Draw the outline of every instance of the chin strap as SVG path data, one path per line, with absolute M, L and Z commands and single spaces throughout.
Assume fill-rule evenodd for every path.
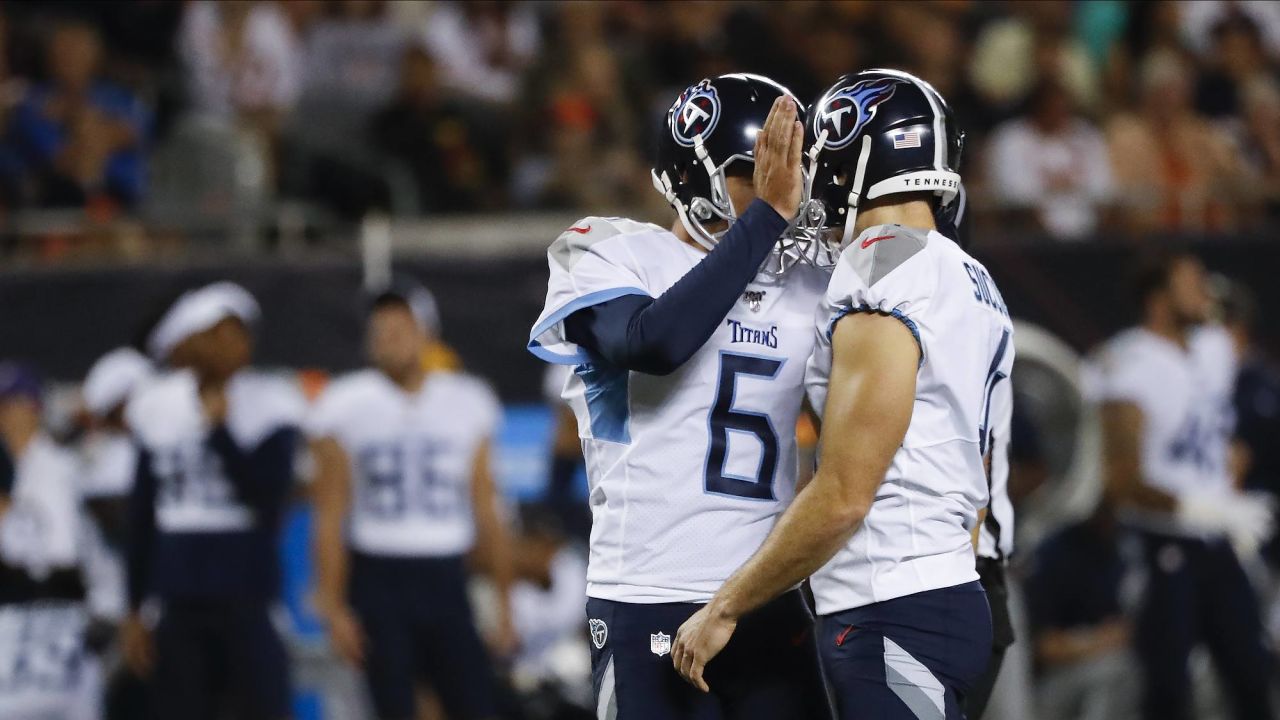
M 847 247 L 854 238 L 854 229 L 868 162 L 870 154 L 872 138 L 868 135 L 864 135 L 852 186 L 847 199 L 847 212 L 844 226 L 844 230 L 840 246 L 841 250 Z

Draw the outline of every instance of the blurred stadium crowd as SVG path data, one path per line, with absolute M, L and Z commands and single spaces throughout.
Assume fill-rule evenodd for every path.
M 377 208 L 403 215 L 551 208 L 659 210 L 644 171 L 653 126 L 675 92 L 691 79 L 731 71 L 766 72 L 808 99 L 828 78 L 849 68 L 883 64 L 908 70 L 931 82 L 949 99 L 969 133 L 967 178 L 984 228 L 1012 232 L 1034 230 L 1065 241 L 1114 234 L 1253 230 L 1280 214 L 1280 10 L 1269 2 L 804 2 L 418 3 L 294 0 L 287 2 L 119 2 L 11 3 L 0 13 L 0 118 L 0 198 L 8 221 L 7 246 L 38 257 L 56 257 L 81 247 L 72 241 L 89 235 L 91 248 L 109 253 L 146 251 L 146 241 L 224 233 L 229 225 L 260 240 L 291 232 L 312 238 Z
M 679 90 L 698 78 L 736 70 L 767 73 L 808 99 L 840 73 L 869 66 L 902 67 L 929 81 L 951 102 L 968 134 L 964 173 L 978 247 L 1005 239 L 1095 243 L 1117 238 L 1159 244 L 1178 236 L 1261 237 L 1273 242 L 1280 225 L 1280 2 L 607 2 L 408 2 L 291 0 L 287 2 L 105 2 L 5 3 L 0 10 L 0 260 L 15 274 L 30 264 L 152 262 L 188 253 L 267 252 L 289 234 L 324 248 L 350 249 L 355 224 L 372 213 L 407 218 L 558 210 L 667 220 L 670 211 L 648 181 L 650 136 Z M 1019 396 L 1037 410 L 1017 418 L 1011 490 L 1015 504 L 1041 513 L 1024 526 L 1013 573 L 1018 636 L 988 718 L 1136 718 L 1131 640 L 1135 566 L 1105 505 L 1098 512 L 1097 442 L 1090 447 L 1087 373 L 1064 380 L 1059 342 L 1017 351 L 1031 369 Z M 578 443 L 572 416 L 554 401 L 537 410 L 537 485 L 519 492 L 528 505 L 505 509 L 513 547 L 512 610 L 521 648 L 499 648 L 504 718 L 593 717 L 583 606 L 585 529 Z M 73 718 L 145 718 L 116 633 L 126 613 L 120 501 L 129 488 L 117 476 L 127 383 L 39 383 L 39 369 L 4 363 L 0 373 L 0 481 L 21 469 L 13 447 L 38 436 L 85 492 L 108 550 L 91 557 L 88 615 L 68 621 L 75 634 L 41 662 L 54 666 L 76 656 L 92 694 Z M 291 708 L 298 719 L 366 717 L 357 680 L 331 653 L 312 604 L 308 461 L 300 460 L 283 518 L 283 595 L 293 613 L 284 625 L 298 691 Z M 1280 380 L 1251 337 L 1276 312 L 1238 284 L 1222 283 L 1218 309 L 1246 361 L 1236 394 L 1241 438 L 1255 459 L 1241 481 L 1254 490 L 1280 491 L 1276 452 Z M 1228 718 L 1224 693 L 1199 652 L 1193 657 L 1198 718 Z M 482 630 L 500 628 L 490 566 L 477 562 L 474 593 Z M 458 357 L 434 336 L 421 360 L 427 370 L 458 369 Z M 312 402 L 328 380 L 322 373 L 288 370 L 288 381 Z M 1248 570 L 1265 579 L 1280 566 L 1280 545 L 1272 544 Z M 26 631 L 0 610 L 0 645 Z M 22 669 L 0 664 L 0 696 Z M 1280 638 L 1280 604 L 1271 604 L 1270 634 Z M 13 575 L 0 575 L 0 605 L 15 586 Z M 506 407 L 508 431 L 529 409 Z M 0 358 L 27 355 L 23 347 L 0 347 Z M 1065 381 L 1072 399 L 1045 398 Z M 28 528 L 13 536 L 65 539 Z M 1064 489 L 1068 474 L 1086 479 Z

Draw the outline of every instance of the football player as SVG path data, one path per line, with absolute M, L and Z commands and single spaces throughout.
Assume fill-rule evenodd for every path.
M 590 486 L 591 527 L 587 612 L 593 645 L 593 677 L 599 718 L 821 718 L 828 712 L 811 636 L 811 615 L 796 587 L 743 618 L 743 632 L 707 672 L 720 679 L 715 695 L 702 695 L 680 681 L 668 659 L 673 633 L 759 544 L 793 495 L 797 469 L 795 428 L 802 401 L 803 365 L 813 346 L 812 315 L 827 279 L 814 245 L 779 247 L 780 239 L 800 202 L 803 111 L 791 92 L 765 77 L 731 74 L 701 81 L 679 95 L 662 124 L 653 181 L 678 216 L 669 229 L 621 218 L 583 217 L 549 247 L 550 275 L 546 305 L 531 334 L 529 350 L 549 362 L 574 366 L 562 393 L 576 414 Z
M 103 573 L 95 566 L 103 556 L 100 538 L 82 508 L 79 487 L 80 465 L 74 453 L 54 442 L 41 428 L 42 385 L 33 371 L 23 365 L 0 362 L 0 445 L 14 461 L 13 473 L 0 475 L 0 716 L 9 720 L 40 720 L 44 718 L 92 720 L 101 716 L 102 685 L 100 663 L 89 651 L 86 641 L 96 613 L 94 594 L 115 595 L 121 588 L 104 586 L 103 579 L 118 585 L 119 574 Z
M 515 640 L 508 595 L 512 576 L 509 546 L 490 467 L 490 442 L 502 415 L 494 393 L 478 379 L 450 370 L 426 371 L 420 359 L 437 332 L 431 295 L 421 286 L 402 278 L 372 301 L 367 324 L 368 355 L 373 367 L 336 379 L 319 398 L 307 425 L 317 469 L 314 486 L 319 606 L 336 652 L 364 671 L 378 716 L 384 720 L 414 719 L 416 681 L 426 680 L 439 696 L 450 718 L 473 720 L 496 717 L 492 670 L 474 623 L 467 593 L 466 556 L 475 548 L 484 554 L 497 584 L 500 624 L 497 640 L 511 647 Z
M 1253 555 L 1271 533 L 1272 514 L 1265 500 L 1235 490 L 1227 457 L 1235 420 L 1231 404 L 1238 361 L 1230 337 L 1222 327 L 1208 323 L 1212 300 L 1203 266 L 1193 255 L 1168 253 L 1150 259 L 1139 272 L 1137 300 L 1142 306 L 1142 323 L 1111 339 L 1100 355 L 1104 475 L 1107 491 L 1125 521 L 1141 530 L 1148 577 L 1135 627 L 1134 645 L 1143 667 L 1143 718 L 1177 720 L 1193 717 L 1188 658 L 1195 645 L 1207 644 L 1238 720 L 1273 718 L 1269 686 L 1272 658 L 1264 645 L 1258 600 L 1236 552 Z
M 679 632 L 672 660 L 689 681 L 705 691 L 717 681 L 704 671 L 749 614 L 809 575 L 820 618 L 819 647 L 840 718 L 961 718 L 964 693 L 985 669 L 992 644 L 991 616 L 975 567 L 971 533 L 989 496 L 984 460 L 992 393 L 1007 382 L 1012 363 L 1012 326 L 999 292 L 984 267 L 936 229 L 935 213 L 955 200 L 963 136 L 943 98 L 924 81 L 896 70 L 870 70 L 842 77 L 811 106 L 808 128 L 810 197 L 799 217 L 840 238 L 842 253 L 819 313 L 817 346 L 808 367 L 809 400 L 822 414 L 819 468 L 758 551 Z
M 147 347 L 155 361 L 169 366 L 130 399 L 125 415 L 140 450 L 131 498 L 127 561 L 130 614 L 123 625 L 122 650 L 133 671 L 152 677 L 157 714 L 163 719 L 232 717 L 271 720 L 291 715 L 288 657 L 269 612 L 279 590 L 278 529 L 291 486 L 305 400 L 289 381 L 248 369 L 254 343 L 250 330 L 261 312 L 254 298 L 238 284 L 219 282 L 185 293 L 170 307 L 150 334 Z M 141 613 L 144 600 L 159 599 L 159 618 L 153 634 Z
M 129 399 L 149 381 L 153 373 L 152 363 L 141 353 L 127 346 L 110 351 L 96 361 L 87 374 L 82 388 L 83 404 L 92 425 L 80 445 L 84 466 L 80 485 L 87 508 L 93 516 L 114 553 L 122 552 L 127 532 L 127 512 L 128 500 L 136 474 L 138 452 L 126 425 L 125 410 Z M 114 601 L 122 613 L 127 600 L 122 596 Z M 123 574 L 123 556 L 119 560 Z

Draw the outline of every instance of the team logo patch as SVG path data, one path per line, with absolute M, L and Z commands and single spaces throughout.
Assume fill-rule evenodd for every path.
M 826 148 L 837 149 L 847 146 L 874 116 L 878 105 L 892 96 L 900 80 L 889 78 L 875 78 L 861 81 L 851 86 L 835 91 L 826 98 L 819 111 L 814 114 L 815 135 L 819 135 L 823 130 L 827 131 Z
M 597 619 L 589 619 L 589 628 L 594 646 L 598 649 L 602 649 L 607 641 L 608 629 L 606 624 L 603 620 Z
M 721 114 L 721 103 L 716 90 L 707 78 L 683 91 L 670 110 L 671 118 L 670 124 L 674 140 L 679 144 L 686 147 L 692 147 L 700 134 L 705 141 L 715 129 Z
M 650 635 L 651 643 L 651 652 L 656 655 L 661 657 L 671 652 L 671 636 L 660 632 Z

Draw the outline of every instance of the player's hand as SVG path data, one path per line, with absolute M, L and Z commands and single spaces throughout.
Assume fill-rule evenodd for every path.
M 227 413 L 227 403 L 225 387 L 221 385 L 200 388 L 200 397 L 202 406 L 205 416 L 211 425 L 219 425 L 224 421 Z
M 327 613 L 326 620 L 331 648 L 343 660 L 357 667 L 363 664 L 365 657 L 365 648 L 366 640 L 360 622 L 352 610 L 348 607 L 340 607 Z
M 150 631 L 135 612 L 126 617 L 121 626 L 120 633 L 121 650 L 125 664 L 136 676 L 143 678 L 149 676 L 154 665 L 154 648 Z
M 753 184 L 757 196 L 769 204 L 784 218 L 791 219 L 796 215 L 802 195 L 801 158 L 803 142 L 803 126 L 797 119 L 797 106 L 791 98 L 783 96 L 776 99 L 763 127 L 757 134 L 755 143 Z
M 737 619 L 724 613 L 714 600 L 699 610 L 680 626 L 677 632 L 672 651 L 672 660 L 676 669 L 687 682 L 704 692 L 709 692 L 710 688 L 702 676 L 707 663 L 723 650 L 736 629 Z
M 487 644 L 495 656 L 506 659 L 514 657 L 520 647 L 520 638 L 511 615 L 509 611 L 499 612 L 497 627 L 486 638 Z

